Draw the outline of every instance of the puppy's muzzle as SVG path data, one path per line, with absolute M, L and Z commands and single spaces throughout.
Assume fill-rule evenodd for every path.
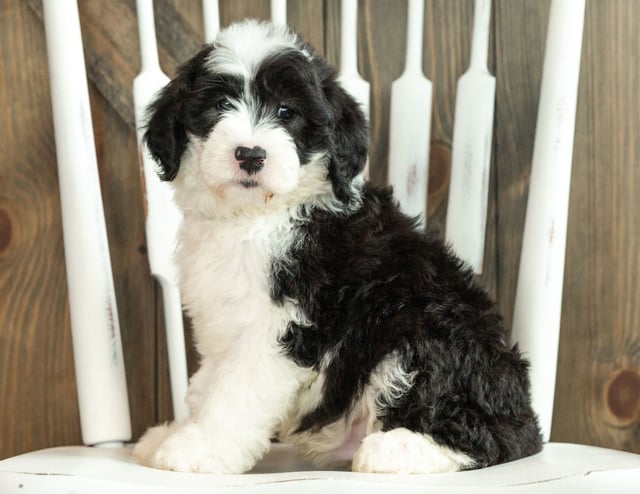
M 262 148 L 258 146 L 251 148 L 240 146 L 235 149 L 235 158 L 239 163 L 240 168 L 247 172 L 248 175 L 253 175 L 260 171 L 264 166 L 264 161 L 266 158 L 266 151 Z

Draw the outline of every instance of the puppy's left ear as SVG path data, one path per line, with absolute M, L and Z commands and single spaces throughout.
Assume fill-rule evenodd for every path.
M 352 194 L 351 183 L 356 176 L 363 171 L 367 160 L 368 144 L 368 132 L 366 119 L 359 105 L 339 84 L 334 77 L 330 77 L 325 83 L 324 88 L 325 95 L 330 104 L 334 116 L 333 134 L 331 140 L 331 154 L 329 164 L 329 175 L 334 192 L 337 198 L 346 203 L 351 199 Z

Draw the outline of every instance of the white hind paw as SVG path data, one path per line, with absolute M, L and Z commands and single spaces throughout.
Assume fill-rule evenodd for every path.
M 404 428 L 399 428 L 386 432 L 376 432 L 365 437 L 361 445 L 353 456 L 352 470 L 356 472 L 373 473 L 440 473 L 457 471 L 464 467 L 473 465 L 473 460 L 466 455 L 457 452 L 445 446 L 438 445 L 429 435 L 412 432 Z

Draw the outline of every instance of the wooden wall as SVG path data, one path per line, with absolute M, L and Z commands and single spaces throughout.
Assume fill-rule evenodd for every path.
M 577 120 L 557 392 L 552 439 L 599 445 L 640 452 L 640 100 L 639 35 L 640 3 L 635 0 L 588 0 Z M 40 0 L 1 0 L 0 11 L 0 458 L 41 447 L 79 443 L 80 437 L 68 314 L 58 188 Z M 150 277 L 147 263 L 130 88 L 139 65 L 134 0 L 80 1 L 100 171 L 124 344 L 134 433 L 137 438 L 149 424 L 171 417 L 159 291 Z M 498 81 L 487 255 L 483 280 L 498 300 L 508 322 L 511 318 L 532 150 L 549 0 L 498 0 L 494 1 L 490 66 Z M 468 62 L 473 10 L 473 0 L 426 0 L 424 72 L 434 85 L 429 204 L 430 225 L 443 230 L 449 177 L 455 84 Z M 389 86 L 402 70 L 406 5 L 403 0 L 360 0 L 361 72 L 372 84 L 371 159 L 373 181 L 384 183 L 387 170 Z M 161 62 L 169 75 L 200 46 L 203 34 L 200 3 L 192 0 L 156 0 Z M 339 62 L 339 0 L 289 0 L 289 21 L 335 64 Z M 224 1 L 220 5 L 223 25 L 249 14 L 261 18 L 269 17 L 269 0 Z

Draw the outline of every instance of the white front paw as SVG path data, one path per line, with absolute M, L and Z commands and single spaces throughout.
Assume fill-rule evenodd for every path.
M 175 423 L 169 424 L 164 424 L 149 428 L 139 440 L 133 449 L 132 456 L 144 465 L 151 466 L 151 459 L 155 453 L 176 428 Z
M 151 458 L 150 463 L 152 467 L 183 472 L 201 472 L 221 474 L 231 473 L 222 462 L 214 450 L 213 445 L 203 429 L 196 424 L 189 424 L 179 428 L 162 443 Z

